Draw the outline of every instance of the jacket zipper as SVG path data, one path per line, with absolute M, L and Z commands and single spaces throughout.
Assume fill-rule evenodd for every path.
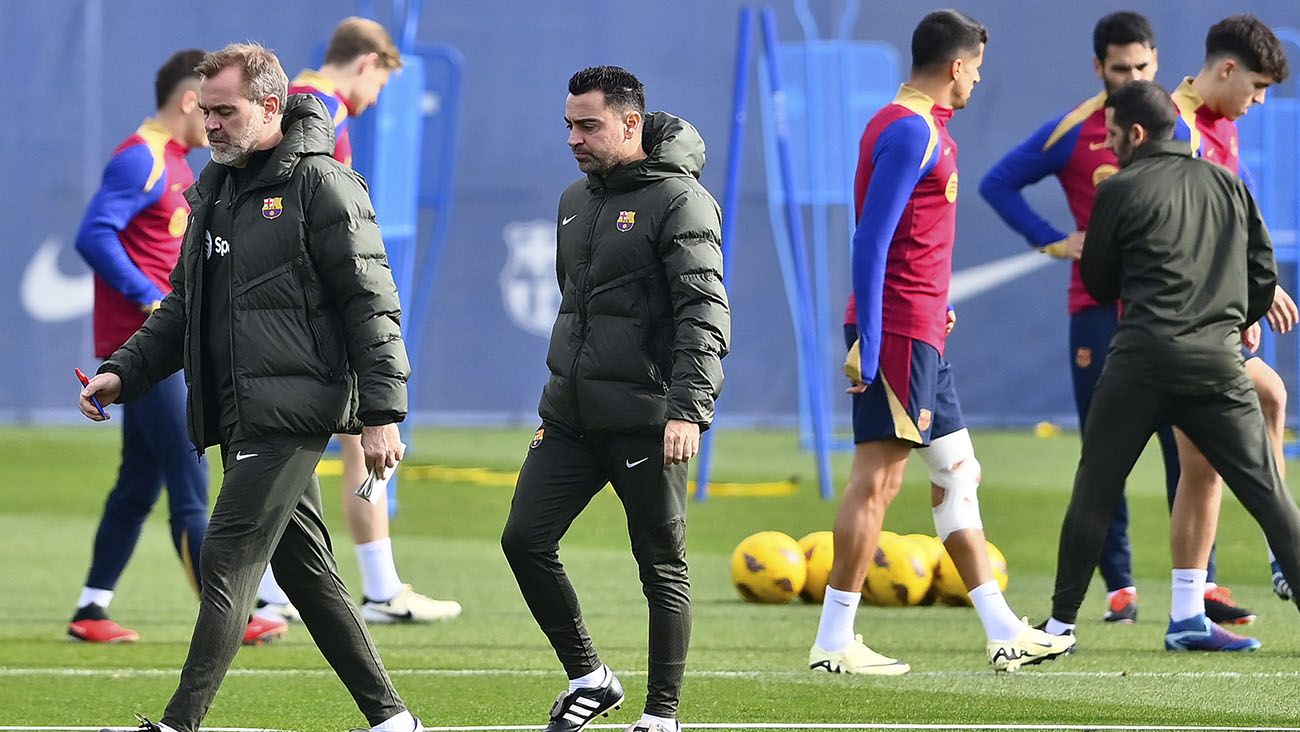
M 573 358 L 569 378 L 573 381 L 575 420 L 580 426 L 581 420 L 576 385 L 578 363 L 585 345 L 589 332 L 586 309 L 587 287 L 587 281 L 593 253 L 593 244 L 596 228 L 600 214 L 607 199 L 607 189 L 602 188 L 599 202 L 591 223 L 586 241 L 587 248 L 586 261 L 579 279 L 578 290 L 578 300 L 579 322 L 582 329 L 581 338 Z
M 324 369 L 328 379 L 334 379 L 334 373 L 325 356 L 319 332 L 312 314 L 308 292 L 308 283 L 305 269 L 300 269 L 299 277 L 305 314 L 309 330 L 311 334 L 315 353 L 319 362 Z
M 228 336 L 230 360 L 230 377 L 236 415 L 237 423 L 241 425 L 243 421 L 239 397 L 237 377 L 235 370 L 235 348 L 234 344 L 235 312 L 233 293 L 233 271 L 235 267 L 235 247 L 230 247 L 227 266 L 228 306 Z M 228 203 L 231 232 L 231 241 L 236 241 L 236 224 L 234 210 L 234 195 Z
M 663 378 L 655 356 L 654 343 L 657 334 L 654 325 L 649 296 L 643 279 L 639 285 L 641 301 L 645 315 L 646 334 L 645 348 L 650 366 L 650 374 L 655 383 L 662 391 L 667 392 L 667 385 Z
M 186 278 L 194 278 L 186 283 L 191 294 L 187 316 L 187 357 L 190 361 L 195 376 L 192 380 L 187 394 L 189 426 L 191 439 L 195 446 L 196 458 L 201 461 L 204 454 L 203 443 L 207 442 L 202 426 L 205 422 L 202 385 L 202 355 L 200 345 L 204 261 L 200 247 L 194 246 L 196 267 L 186 269 Z M 210 223 L 210 206 L 201 225 L 206 229 Z M 192 222 L 200 223 L 196 214 Z M 183 248 L 182 257 L 187 256 Z

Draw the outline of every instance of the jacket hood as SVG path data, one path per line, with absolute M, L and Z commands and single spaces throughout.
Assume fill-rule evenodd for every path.
M 705 163 L 705 143 L 696 129 L 688 121 L 662 111 L 647 113 L 644 123 L 642 145 L 648 157 L 630 165 L 619 166 L 605 176 L 589 175 L 589 187 L 606 187 L 617 190 L 635 189 L 658 180 L 688 176 L 699 179 Z
M 276 146 L 271 158 L 251 186 L 255 187 L 287 178 L 301 158 L 308 155 L 332 155 L 335 143 L 334 126 L 328 110 L 320 100 L 311 94 L 294 94 L 287 98 L 282 114 L 281 127 L 283 138 Z M 187 200 L 192 193 L 195 198 L 189 202 L 193 205 L 200 199 L 219 187 L 227 172 L 227 166 L 210 162 L 201 173 L 195 185 L 186 192 Z

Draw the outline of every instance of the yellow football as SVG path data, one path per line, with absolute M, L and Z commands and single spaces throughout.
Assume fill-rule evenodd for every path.
M 906 606 L 919 604 L 929 589 L 934 574 L 924 550 L 914 542 L 889 531 L 882 531 L 878 545 L 870 563 L 862 590 L 863 600 L 871 604 L 885 606 Z
M 786 603 L 803 589 L 806 578 L 806 563 L 798 542 L 786 534 L 776 531 L 763 531 L 747 537 L 734 549 L 731 560 L 733 584 L 742 598 L 749 602 L 770 603 Z
M 806 581 L 800 595 L 803 600 L 810 603 L 819 603 L 823 602 L 833 560 L 833 531 L 817 531 L 804 536 L 798 542 L 805 558 L 806 568 Z

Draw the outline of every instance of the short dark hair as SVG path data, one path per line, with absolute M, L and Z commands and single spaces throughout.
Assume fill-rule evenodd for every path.
M 1229 56 L 1239 60 L 1251 71 L 1272 77 L 1278 83 L 1284 81 L 1289 75 L 1286 53 L 1280 41 L 1269 27 L 1255 16 L 1247 14 L 1241 14 L 1228 17 L 1217 23 L 1209 29 L 1206 39 L 1206 63 Z
M 618 66 L 595 66 L 580 70 L 571 77 L 568 83 L 568 93 L 575 96 L 596 90 L 601 90 L 608 106 L 624 111 L 635 111 L 644 115 L 645 111 L 644 85 L 632 73 Z
M 983 25 L 960 11 L 948 9 L 934 11 L 926 15 L 918 24 L 913 33 L 911 42 L 912 70 L 927 70 L 939 64 L 951 62 L 964 52 L 971 53 L 977 51 L 980 45 L 988 42 L 988 31 Z
M 1113 110 L 1113 122 L 1123 130 L 1134 124 L 1141 125 L 1153 140 L 1166 140 L 1171 139 L 1178 115 L 1174 102 L 1167 91 L 1155 82 L 1146 80 L 1137 80 L 1129 82 L 1107 96 L 1105 107 Z
M 206 52 L 198 49 L 186 49 L 173 54 L 158 70 L 155 80 L 156 109 L 162 109 L 177 87 L 184 81 L 191 78 L 198 79 L 200 74 L 194 69 L 202 60 Z
M 1094 53 L 1098 61 L 1105 61 L 1108 49 L 1110 45 L 1125 46 L 1134 43 L 1139 43 L 1155 49 L 1156 43 L 1154 32 L 1147 18 L 1135 12 L 1119 11 L 1105 16 L 1098 21 L 1094 29 L 1093 40 Z

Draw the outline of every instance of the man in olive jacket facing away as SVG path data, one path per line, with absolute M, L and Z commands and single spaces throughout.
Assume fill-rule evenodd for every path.
M 1276 271 L 1271 241 L 1254 200 L 1241 180 L 1218 166 L 1191 157 L 1187 144 L 1171 141 L 1177 112 L 1168 94 L 1153 82 L 1137 80 L 1112 93 L 1106 101 L 1107 138 L 1123 169 L 1099 186 L 1080 266 L 1083 283 L 1098 302 L 1120 301 L 1122 313 L 1086 422 L 1081 456 L 1060 539 L 1052 617 L 1045 629 L 1056 634 L 1071 629 L 1100 553 L 1107 526 L 1128 475 L 1157 425 L 1169 423 L 1182 430 L 1216 469 L 1264 531 L 1291 586 L 1300 578 L 1300 512 L 1278 473 L 1256 391 L 1245 373 L 1241 351 L 1243 330 L 1266 314 L 1274 298 Z M 1172 510 L 1174 593 L 1165 648 L 1180 651 L 1252 651 L 1260 642 L 1225 631 L 1205 617 L 1203 585 L 1212 535 L 1217 524 L 1220 493 L 1179 489 Z
M 623 701 L 622 686 L 598 657 L 584 624 L 577 597 L 557 556 L 558 542 L 576 517 L 604 485 L 611 482 L 625 509 L 632 549 L 649 606 L 648 693 L 643 717 L 631 727 L 642 732 L 677 732 L 676 714 L 691 625 L 685 542 L 687 461 L 697 453 L 701 430 L 709 427 L 722 380 L 720 361 L 729 349 L 730 315 L 721 276 L 720 213 L 716 202 L 697 180 L 704 163 L 704 143 L 690 123 L 662 112 L 645 114 L 643 85 L 630 73 L 618 67 L 592 67 L 571 77 L 566 105 L 569 145 L 585 177 L 571 184 L 561 196 L 557 218 L 557 274 L 562 297 L 547 356 L 550 377 L 540 401 L 541 428 L 537 430 L 520 473 L 501 543 L 529 608 L 553 646 L 571 681 L 552 709 L 548 732 L 576 732 Z
M 368 194 L 360 177 L 332 159 L 333 125 L 323 104 L 310 95 L 286 96 L 287 79 L 277 58 L 259 45 L 234 44 L 203 58 L 199 94 L 213 159 L 186 195 L 192 207 L 170 293 L 137 333 L 105 362 L 81 395 L 81 412 L 98 420 L 91 396 L 104 402 L 129 401 L 183 366 L 189 390 L 188 429 L 197 450 L 220 444 L 224 468 L 222 487 L 201 547 L 201 607 L 180 681 L 160 724 L 144 721 L 141 730 L 196 732 L 240 644 L 243 627 L 268 560 L 322 652 L 375 730 L 405 732 L 422 729 L 398 697 L 356 608 L 338 576 L 322 514 L 315 468 L 331 433 L 360 431 L 368 469 L 393 468 L 402 455 L 396 424 L 405 417 L 409 368 L 399 329 L 400 306 Z

